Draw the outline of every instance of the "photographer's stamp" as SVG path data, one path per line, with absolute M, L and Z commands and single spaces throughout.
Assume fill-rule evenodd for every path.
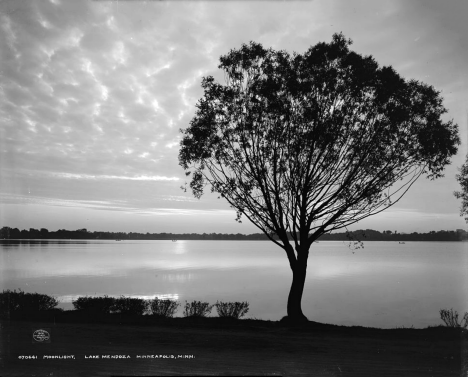
M 51 343 L 51 329 L 49 328 L 34 328 L 36 329 L 32 329 L 32 343 Z

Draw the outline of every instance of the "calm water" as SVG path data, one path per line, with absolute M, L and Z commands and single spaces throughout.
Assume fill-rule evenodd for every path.
M 254 241 L 64 241 L 51 240 L 33 243 L 9 244 L 0 243 L 0 289 L 16 289 L 53 295 L 61 301 L 60 307 L 72 309 L 71 301 L 81 295 L 97 295 L 176 298 L 181 302 L 199 300 L 214 303 L 218 300 L 229 301 L 248 301 L 250 305 L 249 317 L 278 320 L 286 314 L 286 303 L 292 276 L 285 253 L 271 242 Z M 303 299 L 303 312 L 312 320 L 327 323 L 388 328 L 403 326 L 423 327 L 442 324 L 439 315 L 440 308 L 452 308 L 460 313 L 468 312 L 468 244 L 460 242 L 408 242 L 402 245 L 395 242 L 365 242 L 365 249 L 352 250 L 346 242 L 316 242 L 311 249 L 307 279 Z M 183 315 L 180 307 L 178 315 Z

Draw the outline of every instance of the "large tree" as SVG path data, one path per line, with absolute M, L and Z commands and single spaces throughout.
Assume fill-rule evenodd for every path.
M 459 174 L 456 175 L 456 178 L 459 183 L 461 187 L 461 191 L 455 191 L 454 193 L 455 197 L 462 200 L 460 211 L 460 215 L 464 217 L 466 222 L 468 223 L 468 156 L 467 154 L 465 163 L 462 166 L 459 171 Z
M 313 242 L 324 233 L 343 228 L 389 207 L 398 201 L 419 176 L 426 175 L 432 179 L 442 176 L 442 170 L 456 152 L 459 141 L 457 124 L 440 119 L 445 112 L 440 94 L 432 87 L 414 80 L 403 80 L 392 67 L 380 67 L 371 56 L 362 56 L 348 49 L 352 42 L 340 34 L 335 34 L 331 43 L 319 43 L 300 54 L 263 48 L 261 44 L 252 42 L 221 57 L 219 67 L 225 74 L 225 84 L 217 83 L 211 75 L 202 79 L 204 95 L 197 104 L 197 111 L 188 128 L 184 130 L 179 157 L 180 164 L 190 176 L 190 186 L 196 198 L 200 198 L 207 184 L 237 210 L 237 221 L 243 215 L 268 236 L 271 241 L 285 250 L 293 276 L 287 307 L 288 319 L 296 321 L 307 320 L 300 307 L 305 280 L 309 250 Z

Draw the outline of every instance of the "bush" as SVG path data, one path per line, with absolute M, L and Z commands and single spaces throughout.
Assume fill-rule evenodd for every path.
M 50 310 L 56 307 L 59 303 L 56 298 L 44 294 L 34 293 L 26 293 L 20 289 L 18 292 L 15 290 L 3 290 L 0 294 L 0 314 L 2 318 L 8 317 L 9 313 L 22 311 L 29 312 Z
M 149 305 L 149 301 L 138 298 L 133 298 L 121 296 L 120 298 L 114 300 L 114 304 L 111 309 L 114 312 L 123 314 L 136 315 L 143 315 L 146 311 Z
M 219 302 L 217 301 L 215 305 L 218 313 L 218 317 L 226 317 L 238 319 L 244 316 L 248 312 L 249 308 L 249 302 Z
M 186 300 L 184 310 L 184 317 L 206 317 L 211 311 L 213 307 L 213 305 L 209 305 L 207 302 L 193 301 L 189 304 Z
M 467 328 L 468 324 L 468 313 L 465 313 L 463 318 L 461 322 L 459 324 L 458 319 L 458 312 L 451 309 L 450 310 L 442 309 L 440 312 L 441 319 L 445 322 L 446 326 L 451 327 L 463 328 Z
M 172 318 L 180 305 L 181 304 L 176 301 L 170 300 L 169 299 L 163 300 L 156 298 L 150 301 L 150 309 L 153 315 L 161 316 L 169 318 Z
M 76 310 L 83 310 L 108 314 L 112 311 L 115 303 L 116 298 L 106 296 L 98 297 L 84 296 L 72 301 L 73 305 Z

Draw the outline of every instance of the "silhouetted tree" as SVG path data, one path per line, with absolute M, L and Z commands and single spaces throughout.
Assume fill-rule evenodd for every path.
M 456 175 L 456 178 L 459 183 L 461 187 L 461 191 L 455 191 L 454 193 L 455 197 L 462 200 L 460 211 L 460 216 L 464 216 L 466 222 L 468 223 L 468 154 L 465 162 L 460 169 L 460 173 Z
M 184 130 L 178 162 L 191 177 L 190 186 L 195 197 L 200 198 L 207 183 L 236 209 L 238 222 L 243 215 L 266 234 L 271 241 L 285 250 L 293 276 L 287 307 L 289 320 L 308 320 L 302 313 L 301 304 L 310 245 L 322 234 L 348 226 L 387 208 L 399 200 L 420 175 L 425 174 L 432 179 L 442 176 L 442 170 L 456 152 L 459 141 L 457 125 L 451 121 L 443 122 L 440 116 L 446 112 L 439 94 L 434 88 L 414 80 L 405 81 L 390 67 L 380 67 L 371 56 L 362 56 L 348 49 L 352 42 L 340 34 L 335 34 L 331 43 L 319 43 L 300 55 L 263 48 L 261 44 L 252 42 L 221 57 L 219 68 L 225 72 L 226 85 L 217 83 L 211 75 L 202 79 L 204 95 L 197 104 L 197 111 L 188 128 Z M 290 233 L 293 238 L 293 245 L 287 240 Z
M 33 239 L 38 238 L 40 238 L 40 233 L 38 229 L 30 228 L 29 231 L 29 238 Z
M 49 233 L 48 229 L 45 228 L 41 228 L 40 231 L 41 238 L 47 238 Z
M 10 236 L 11 228 L 9 227 L 2 227 L 0 230 L 0 238 L 3 239 L 8 239 L 12 236 Z

